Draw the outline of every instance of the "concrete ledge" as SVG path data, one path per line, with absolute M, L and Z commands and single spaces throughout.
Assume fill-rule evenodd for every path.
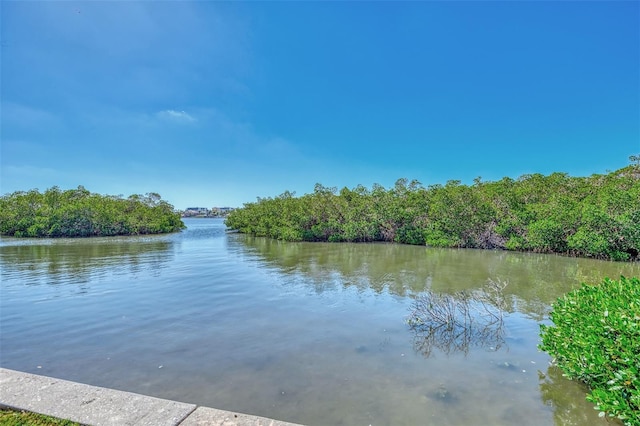
M 295 426 L 294 424 L 266 418 L 220 410 L 206 407 L 199 407 L 181 423 L 180 426 Z
M 124 426 L 202 426 L 206 425 L 227 426 L 297 426 L 293 424 L 265 418 L 204 407 L 127 392 L 87 385 L 69 381 L 0 368 L 0 406 L 34 412 L 93 426 Z

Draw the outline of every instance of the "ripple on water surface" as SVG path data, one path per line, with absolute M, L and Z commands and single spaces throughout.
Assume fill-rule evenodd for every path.
M 370 424 L 509 425 L 606 424 L 584 399 L 585 390 L 548 366 L 549 357 L 537 350 L 539 323 L 547 318 L 550 302 L 583 281 L 597 282 L 605 276 L 640 275 L 638 265 L 527 254 L 471 250 L 442 250 L 386 244 L 335 244 L 287 243 L 226 233 L 222 220 L 192 219 L 183 233 L 148 237 L 103 238 L 84 240 L 0 240 L 1 285 L 0 290 L 0 363 L 4 367 L 307 424 Z M 446 333 L 434 337 L 415 332 L 406 323 L 415 299 L 427 290 L 447 294 L 480 289 L 489 279 L 507 281 L 505 314 L 500 346 L 489 340 L 446 341 Z

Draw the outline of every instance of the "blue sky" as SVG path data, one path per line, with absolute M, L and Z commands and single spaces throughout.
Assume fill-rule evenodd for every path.
M 456 179 L 469 184 L 478 176 L 485 180 L 559 171 L 578 177 L 615 170 L 629 164 L 628 156 L 640 153 L 640 3 L 635 1 L 577 1 L 287 2 L 5 1 L 1 2 L 1 192 L 84 185 L 89 191 L 111 195 L 156 192 L 179 209 L 194 206 L 237 206 L 289 190 L 301 195 L 312 191 L 315 183 L 337 187 L 379 184 L 389 188 L 399 178 L 417 179 L 426 186 Z

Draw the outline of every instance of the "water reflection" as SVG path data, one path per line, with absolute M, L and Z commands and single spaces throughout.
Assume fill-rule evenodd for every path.
M 139 238 L 6 242 L 0 239 L 0 264 L 3 279 L 0 289 L 0 364 L 10 368 L 161 397 L 308 424 L 342 424 L 537 425 L 566 424 L 607 425 L 585 400 L 583 387 L 546 372 L 549 356 L 537 350 L 538 321 L 555 297 L 589 276 L 637 275 L 637 265 L 513 253 L 466 250 L 439 250 L 387 244 L 354 244 L 286 243 L 226 233 L 220 220 L 193 219 L 184 233 L 158 238 Z M 452 356 L 424 357 L 412 350 L 416 347 L 405 321 L 412 302 L 428 291 L 445 295 L 478 290 L 491 279 L 507 281 L 502 350 L 490 351 L 487 335 L 467 339 L 468 356 L 451 349 Z M 89 293 L 76 297 L 81 286 Z M 433 352 L 446 350 L 431 343 Z M 539 380 L 538 368 L 546 371 Z
M 603 419 L 598 417 L 599 411 L 594 409 L 594 404 L 585 399 L 585 395 L 588 390 L 586 386 L 582 386 L 572 382 L 573 386 L 567 386 L 569 380 L 562 375 L 562 371 L 557 367 L 552 365 L 548 368 L 546 373 L 538 372 L 539 377 L 542 402 L 553 409 L 553 417 L 555 426 L 578 426 L 604 423 L 606 422 L 611 425 L 622 425 L 622 422 L 613 418 Z
M 431 291 L 427 291 L 416 298 L 413 303 L 407 323 L 414 334 L 414 350 L 429 358 L 435 349 L 447 355 L 454 353 L 468 354 L 471 348 L 481 348 L 497 351 L 505 345 L 505 333 L 504 320 L 506 301 L 502 292 L 508 283 L 491 281 L 480 291 L 473 292 L 463 291 L 452 294 L 441 294 Z
M 3 282 L 11 281 L 22 285 L 59 284 L 71 283 L 81 285 L 111 273 L 136 275 L 142 271 L 151 271 L 152 275 L 158 276 L 166 265 L 174 257 L 173 241 L 166 237 L 133 237 L 119 238 L 111 238 L 48 240 L 20 240 L 4 239 L 0 247 L 0 266 Z
M 328 291 L 336 286 L 355 287 L 361 290 L 371 289 L 378 293 L 385 291 L 395 295 L 413 297 L 427 290 L 445 293 L 481 288 L 488 280 L 506 280 L 510 283 L 504 294 L 511 303 L 504 308 L 508 312 L 522 312 L 539 322 L 548 315 L 550 304 L 563 294 L 579 286 L 581 282 L 598 282 L 607 277 L 631 276 L 640 275 L 640 263 L 610 262 L 531 253 L 462 249 L 440 249 L 403 245 L 379 243 L 368 244 L 288 243 L 257 237 L 235 234 L 229 238 L 229 248 L 244 253 L 251 253 L 269 265 L 290 276 L 303 276 L 305 282 L 312 284 L 317 292 Z

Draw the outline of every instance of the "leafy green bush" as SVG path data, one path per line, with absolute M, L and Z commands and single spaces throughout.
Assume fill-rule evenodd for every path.
M 566 251 L 566 239 L 564 235 L 562 225 L 550 219 L 541 219 L 529 225 L 527 238 L 531 247 L 540 251 L 549 252 L 561 252 Z
M 619 281 L 606 279 L 598 286 L 586 285 L 558 299 L 554 305 L 551 315 L 554 326 L 541 326 L 542 341 L 540 348 L 553 356 L 557 364 L 568 378 L 581 380 L 590 387 L 591 392 L 587 399 L 595 403 L 602 416 L 606 414 L 620 419 L 627 425 L 640 426 L 640 279 L 621 277 Z
M 54 186 L 41 194 L 37 189 L 26 192 L 20 191 L 0 196 L 0 235 L 19 237 L 79 237 L 166 233 L 179 231 L 185 227 L 179 215 L 170 204 L 160 198 L 160 194 L 132 195 L 126 199 L 119 196 L 108 196 L 91 193 L 80 185 L 77 189 L 63 191 Z
M 233 211 L 226 219 L 227 226 L 245 233 L 290 241 L 304 240 L 308 241 L 359 242 L 381 241 L 444 247 L 488 248 L 565 254 L 621 261 L 636 260 L 640 246 L 640 175 L 634 165 L 606 174 L 587 177 L 571 177 L 563 173 L 525 175 L 515 180 L 508 178 L 495 182 L 484 182 L 477 178 L 471 187 L 454 181 L 425 188 L 418 182 L 400 178 L 390 190 L 375 184 L 370 190 L 360 185 L 354 189 L 343 188 L 339 191 L 317 184 L 313 192 L 299 197 L 288 191 L 274 198 L 262 198 Z M 33 229 L 24 232 L 39 232 L 40 224 L 36 223 Z

